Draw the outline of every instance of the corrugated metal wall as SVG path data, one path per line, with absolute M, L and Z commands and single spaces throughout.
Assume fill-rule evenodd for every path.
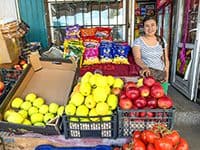
M 45 10 L 44 4 L 44 0 L 18 0 L 19 10 L 20 15 L 21 19 L 27 23 L 30 27 L 30 30 L 26 36 L 27 41 L 30 42 L 41 42 L 43 48 L 47 48 L 48 44 L 48 36 L 46 27 Z

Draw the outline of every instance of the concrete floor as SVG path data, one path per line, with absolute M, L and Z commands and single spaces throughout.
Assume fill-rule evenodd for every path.
M 195 103 L 191 101 L 181 94 L 176 90 L 172 87 L 170 85 L 168 95 L 174 100 L 174 104 L 176 108 L 175 114 L 174 125 L 174 129 L 178 130 L 181 136 L 187 140 L 189 144 L 190 148 L 190 150 L 200 150 L 200 105 Z

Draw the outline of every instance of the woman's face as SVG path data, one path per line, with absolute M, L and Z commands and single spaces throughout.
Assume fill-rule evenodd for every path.
M 157 29 L 157 25 L 155 20 L 151 19 L 144 22 L 144 31 L 145 35 L 151 36 L 155 35 Z

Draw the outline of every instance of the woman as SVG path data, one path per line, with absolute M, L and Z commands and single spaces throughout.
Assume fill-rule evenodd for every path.
M 156 35 L 157 29 L 157 22 L 155 16 L 148 16 L 144 18 L 143 23 L 144 31 L 144 35 L 139 37 L 140 38 L 135 39 L 132 50 L 136 64 L 140 66 L 141 68 L 140 75 L 144 77 L 145 76 L 153 75 L 152 74 L 154 69 L 155 70 L 165 71 L 166 72 L 161 75 L 163 75 L 162 79 L 163 80 L 159 82 L 167 82 L 169 77 L 169 66 L 168 51 L 166 42 L 160 37 Z

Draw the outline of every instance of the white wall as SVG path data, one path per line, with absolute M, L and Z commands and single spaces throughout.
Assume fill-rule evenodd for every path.
M 16 0 L 0 0 L 0 19 L 8 18 L 12 18 L 16 19 L 18 18 L 17 15 L 18 17 L 17 13 L 17 9 L 15 8 L 17 8 L 16 4 L 17 6 Z

